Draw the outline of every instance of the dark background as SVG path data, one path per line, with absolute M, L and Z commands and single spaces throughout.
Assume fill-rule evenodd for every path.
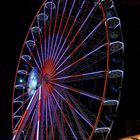
M 20 50 L 29 27 L 31 23 L 36 12 L 40 6 L 43 0 L 26 0 L 12 1 L 8 0 L 0 4 L 0 23 L 2 24 L 0 27 L 0 140 L 10 140 L 11 132 L 11 111 L 12 91 L 18 58 L 20 53 Z M 116 9 L 121 20 L 122 25 L 122 29 L 125 47 L 125 59 L 124 80 L 123 87 L 122 96 L 118 112 L 118 116 L 112 129 L 112 139 L 115 140 L 116 138 L 128 135 L 126 132 L 127 123 L 129 123 L 131 128 L 136 122 L 136 120 L 140 120 L 140 73 L 139 75 L 140 70 L 139 65 L 140 67 L 140 47 L 139 43 L 140 39 L 140 0 L 115 0 Z M 132 134 L 140 133 L 138 126 L 134 126 Z

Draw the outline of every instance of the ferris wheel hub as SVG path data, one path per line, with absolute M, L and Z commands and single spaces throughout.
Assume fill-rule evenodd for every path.
M 50 78 L 49 79 L 49 75 L 47 73 L 45 76 L 45 82 L 48 83 Z

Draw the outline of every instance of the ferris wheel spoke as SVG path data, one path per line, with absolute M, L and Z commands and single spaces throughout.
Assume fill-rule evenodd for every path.
M 55 115 L 53 115 L 55 118 L 56 124 L 59 132 L 61 136 L 62 140 L 65 140 L 66 139 L 64 133 L 65 135 L 64 130 L 64 129 L 61 123 L 58 115 L 55 108 L 54 107 L 53 103 L 52 98 L 50 98 L 51 106 L 53 111 L 51 112 Z
M 62 33 L 58 44 L 56 50 L 54 54 L 54 58 L 55 58 L 58 51 L 58 48 L 62 49 L 62 47 L 60 47 L 60 45 L 62 41 L 63 36 L 66 30 L 69 20 L 71 16 L 72 11 L 74 7 L 76 0 L 74 0 L 71 8 L 70 7 L 70 11 L 68 17 L 66 21 L 66 24 L 65 25 Z M 56 58 L 54 61 L 57 60 Z
M 33 29 L 34 31 L 36 28 L 37 32 L 37 33 L 39 36 L 40 43 L 41 43 L 40 36 L 41 29 L 38 27 L 32 27 L 32 31 L 31 30 L 32 37 L 35 43 L 35 45 L 34 43 L 35 47 L 38 57 L 40 64 L 41 68 L 43 66 L 42 62 L 43 63 L 42 61 L 44 60 L 41 61 L 41 56 L 40 56 L 37 43 L 36 43 L 38 39 L 36 38 L 35 37 L 33 31 L 34 33 Z
M 45 113 L 45 104 L 46 96 L 42 87 L 41 100 L 40 99 L 41 102 L 40 113 L 40 140 L 43 140 L 43 137 L 44 131 L 41 131 L 42 130 L 46 129 L 45 128 L 45 122 L 44 124 L 45 120 L 45 116 L 46 118 Z
M 29 67 L 33 68 L 33 65 L 28 61 L 22 58 L 24 61 L 25 63 L 26 61 L 26 63 Z
M 58 41 L 58 39 L 60 35 L 59 36 L 60 32 L 60 31 L 62 27 L 61 28 L 63 21 L 65 12 L 67 4 L 67 0 L 65 0 L 64 7 L 63 9 L 61 18 L 59 26 L 57 33 L 57 35 L 53 46 L 54 50 L 53 49 L 53 56 L 56 51 L 55 52 L 55 48 L 56 50 L 58 46 L 56 45 Z M 53 58 L 54 60 L 54 55 Z
M 53 53 L 55 49 L 54 47 L 53 49 L 54 41 L 54 37 L 56 34 L 56 28 L 58 19 L 58 15 L 60 3 L 60 0 L 58 0 L 57 7 L 57 9 L 55 21 L 53 31 L 52 39 L 51 44 L 51 48 L 50 53 L 53 58 Z
M 73 97 L 69 92 L 69 91 L 64 90 L 66 91 L 62 93 L 65 95 L 66 99 L 67 98 L 72 101 L 72 102 L 75 106 L 80 112 L 82 114 L 83 114 L 84 117 L 88 120 L 88 119 L 94 121 L 96 120 L 96 115 L 95 115 L 84 105 L 75 98 L 73 98 Z M 99 121 L 104 127 L 105 125 L 103 122 Z M 68 93 L 67 96 L 64 94 Z
M 35 58 L 35 57 L 30 48 L 27 46 L 28 49 L 33 59 L 36 64 L 36 65 L 41 72 L 41 66 L 40 66 Z
M 82 60 L 86 62 L 87 66 L 84 67 L 83 68 L 80 68 L 80 70 L 76 72 L 76 74 L 82 71 L 82 70 L 86 70 L 88 68 L 92 70 L 90 67 L 93 65 L 92 65 L 97 63 L 97 60 L 96 59 L 98 58 L 95 56 L 97 54 L 99 55 L 100 54 L 100 58 L 102 58 L 102 55 L 104 54 L 105 55 L 107 54 L 104 52 L 101 53 L 101 50 L 100 53 L 98 52 L 94 54 L 94 56 L 92 57 L 93 59 L 92 59 L 92 62 L 90 62 L 90 65 L 89 62 L 86 59 Z M 99 43 L 94 46 L 94 48 L 97 48 L 100 46 L 104 43 L 104 41 L 107 42 L 105 41 L 106 37 L 104 37 Z M 75 67 L 71 68 L 70 70 L 67 70 L 67 74 L 70 73 L 72 70 L 75 69 Z M 72 57 L 70 57 L 69 61 L 66 63 L 66 65 L 69 64 L 69 62 L 72 59 Z M 78 59 L 78 54 L 77 57 L 75 57 L 75 60 Z M 71 56 L 73 55 L 71 54 Z M 82 52 L 82 49 L 81 49 Z M 103 54 L 101 55 L 101 54 Z M 94 57 L 96 57 L 94 58 Z M 74 53 L 74 52 L 73 52 Z M 66 59 L 67 59 L 67 58 Z M 96 61 L 96 62 L 95 61 Z
M 82 126 L 78 119 L 77 115 L 76 114 L 72 109 L 71 111 L 72 113 L 74 118 L 79 130 L 80 136 L 81 134 L 82 139 L 86 139 L 85 133 L 83 129 L 82 130 Z
M 59 55 L 60 57 L 60 53 L 61 53 L 62 49 L 64 46 L 73 28 L 80 13 L 85 2 L 84 0 L 77 14 L 71 27 L 69 31 L 63 44 L 55 60 L 59 59 L 58 58 Z M 82 28 L 85 24 L 87 20 L 93 11 L 91 11 L 95 9 L 95 7 L 92 7 L 94 8 L 90 11 L 92 12 L 88 14 L 88 15 L 78 30 L 75 35 L 71 40 L 71 41 L 68 46 L 64 52 L 64 53 L 61 54 L 61 58 L 62 58 L 62 57 L 66 52 L 77 36 Z
M 68 117 L 72 119 L 69 119 L 73 121 L 72 122 L 74 126 L 74 127 L 78 127 L 78 130 L 75 132 L 79 132 L 80 136 L 79 140 L 80 139 L 83 138 L 81 139 L 86 139 L 86 131 L 82 125 L 80 118 L 79 119 L 75 111 L 71 110 L 67 110 L 66 108 L 67 114 L 70 116 Z M 73 117 L 74 120 L 72 120 Z M 70 113 L 71 113 L 71 114 L 70 115 Z M 71 115 L 72 115 L 72 116 L 71 117 Z M 87 135 L 88 135 L 88 134 L 87 133 Z
M 72 25 L 70 28 L 70 29 L 64 41 L 64 42 L 61 47 L 60 50 L 57 55 L 55 59 L 56 62 L 57 59 L 59 55 L 60 57 L 60 54 L 69 36 L 77 20 L 79 16 L 79 14 L 80 14 L 85 2 L 85 0 L 82 1 L 84 2 L 80 5 L 82 6 L 80 7 L 78 12 L 77 13 Z
M 54 49 L 53 53 L 56 53 L 55 52 L 56 47 L 59 47 L 57 46 L 56 45 L 58 41 L 60 31 L 62 27 L 61 28 L 62 25 L 65 12 L 67 4 L 67 0 L 65 0 L 64 7 L 63 9 L 61 18 L 58 30 L 57 34 L 53 48 Z M 55 54 L 51 54 L 53 55 Z M 54 57 L 53 58 L 54 60 Z
M 51 97 L 49 95 L 48 100 L 48 109 L 50 121 L 51 133 L 51 139 L 54 140 L 55 139 L 54 136 L 54 128 L 52 118 L 51 107 L 50 103 L 50 99 Z
M 51 81 L 52 84 L 62 88 L 65 89 L 75 92 L 75 93 L 79 93 L 81 95 L 88 97 L 92 99 L 99 100 L 99 102 L 102 98 L 98 96 L 93 94 L 93 93 L 86 92 L 73 87 L 69 86 L 56 83 L 52 82 Z
M 47 59 L 47 47 L 49 47 L 47 46 L 47 33 L 46 33 L 46 26 L 47 26 L 45 21 L 44 21 L 44 56 L 46 57 L 44 59 L 45 59 L 45 63 Z M 45 9 L 45 8 L 44 8 Z M 45 10 L 44 10 L 45 11 Z
M 35 137 L 37 125 L 38 115 L 38 111 L 36 111 L 35 116 L 33 122 L 32 128 L 31 137 L 29 138 L 34 139 Z
M 26 92 L 22 94 L 13 100 L 15 101 L 21 98 L 22 97 L 26 96 L 28 93 L 29 92 Z
M 74 41 L 77 36 L 87 21 L 93 12 L 96 8 L 98 6 L 94 6 L 91 10 L 89 14 L 87 16 L 84 21 L 81 25 L 79 29 L 77 31 L 73 38 L 72 38 L 70 43 L 69 44 L 66 48 L 64 52 L 63 52 L 56 65 L 57 65 L 62 58 L 63 58 L 64 54 L 66 54 L 66 53 L 71 45 Z M 59 53 L 58 54 L 56 58 L 56 60 L 57 60 Z M 62 44 L 62 46 L 63 46 L 63 45 Z
M 25 100 L 23 104 L 16 110 L 16 113 L 15 111 L 13 115 L 15 116 L 19 111 L 20 110 L 21 110 L 23 106 L 27 103 L 28 100 L 29 102 L 30 96 L 29 98 Z
M 52 87 L 57 94 L 67 103 L 70 108 L 71 109 L 75 111 L 88 125 L 92 127 L 92 123 L 88 120 L 78 111 L 77 110 L 68 100 L 68 97 L 66 100 L 66 98 L 61 95 L 63 94 L 60 94 L 58 90 L 57 90 L 53 87 Z
M 85 42 L 89 37 L 95 33 L 97 29 L 101 26 L 104 21 L 105 20 L 102 21 L 92 30 L 80 44 L 75 48 L 63 62 L 57 67 L 57 66 L 58 65 L 60 61 L 63 56 L 64 55 L 62 55 L 56 64 L 57 69 L 56 67 L 56 71 L 57 70 L 71 57 Z
M 82 115 L 83 114 L 84 117 L 88 120 L 89 119 L 90 120 L 93 120 L 97 117 L 95 115 L 90 112 L 88 108 L 84 106 L 81 102 L 78 101 L 80 100 L 78 100 L 72 96 L 69 92 L 70 91 L 65 91 L 68 93 L 67 96 L 64 94 L 66 93 L 62 93 L 66 96 L 65 97 L 69 99 L 69 100 L 72 99 L 71 102 L 72 100 L 72 102 L 79 111 Z M 92 119 L 90 118 L 92 117 L 89 117 L 88 114 L 91 114 L 89 115 L 93 117 L 92 118 Z
M 36 111 L 34 111 L 30 121 L 28 125 L 28 127 L 26 123 L 27 129 L 27 131 L 26 129 L 24 140 L 26 140 L 28 135 L 29 135 L 29 131 L 33 122 L 37 109 L 34 110 Z
M 41 109 L 41 85 L 39 88 L 39 92 L 38 105 L 38 115 L 37 126 L 36 139 L 37 140 L 41 139 L 40 138 L 40 130 L 39 132 L 40 128 L 40 123 Z
M 73 125 L 77 126 L 81 137 L 83 138 L 81 139 L 86 139 L 85 132 L 85 130 L 81 128 L 83 127 L 79 117 L 78 117 L 76 112 L 74 111 L 72 110 L 74 109 L 70 109 L 70 111 L 67 112 L 67 115 L 68 113 L 69 115 L 71 110 L 72 115 L 72 116 L 70 115 L 68 116 L 71 118 L 73 115 L 74 120 L 73 122 L 72 120 Z M 68 101 L 69 100 L 66 94 L 65 97 Z M 76 124 L 74 124 L 74 122 L 75 120 Z M 71 99 L 70 98 L 70 100 L 71 100 Z M 88 118 L 87 119 L 88 121 Z M 90 121 L 89 120 L 89 122 L 90 122 Z M 90 127 L 91 127 L 91 126 L 90 125 Z
M 83 60 L 83 61 L 81 62 L 82 64 L 86 64 L 86 67 L 85 66 L 81 67 L 81 69 L 79 71 L 78 70 L 76 72 L 72 72 L 75 71 L 76 68 L 77 68 L 78 64 L 80 65 L 80 63 L 77 64 L 77 65 L 74 66 L 74 67 L 69 70 L 69 69 L 66 70 L 66 72 L 65 72 L 68 77 L 70 75 L 70 76 L 73 76 L 73 75 L 78 75 L 82 73 L 82 74 L 91 73 L 94 72 L 93 68 L 92 67 L 91 63 L 88 62 L 88 60 L 86 59 Z M 86 76 L 83 76 L 83 78 L 81 79 L 86 80 Z M 81 69 L 84 69 L 84 71 L 80 71 Z M 91 79 L 89 75 L 89 79 Z M 69 62 L 67 63 L 68 66 Z M 95 77 L 93 77 L 93 80 Z M 76 59 L 78 59 L 76 58 Z M 85 67 L 83 68 L 83 67 Z M 95 76 L 96 76 L 96 75 Z M 98 76 L 97 76 L 98 77 Z M 84 77 L 85 77 L 85 78 Z M 80 78 L 79 79 L 80 79 Z M 87 78 L 88 79 L 88 78 Z
M 107 57 L 105 56 L 104 56 L 98 60 L 94 61 L 89 65 L 91 66 L 95 65 L 100 61 L 101 61 Z M 81 69 L 74 74 L 76 74 L 87 69 L 89 67 L 87 66 Z
M 100 61 L 105 59 L 106 57 L 106 52 L 104 52 L 100 51 L 96 53 L 92 58 L 92 62 L 90 62 L 90 65 L 86 59 L 82 60 L 85 61 L 87 64 L 88 65 L 76 71 L 74 74 L 78 74 L 82 72 L 82 71 L 86 72 L 84 71 L 89 68 L 90 70 L 91 68 L 90 67 L 96 64 Z M 99 48 L 97 47 L 100 46 L 105 39 L 106 38 L 102 39 L 103 40 L 99 42 L 101 43 L 98 43 L 95 47 L 95 48 Z M 74 67 L 69 70 L 66 71 L 68 71 L 67 74 L 69 73 L 74 69 L 76 68 Z M 97 53 L 98 57 L 95 56 Z
M 39 38 L 41 50 L 42 58 L 42 63 L 44 64 L 45 59 L 44 61 L 45 58 L 44 57 L 42 42 L 43 42 L 42 39 L 41 33 L 39 31 Z
M 50 15 L 49 19 L 50 17 L 49 25 L 49 29 L 48 42 L 47 54 L 47 58 L 49 58 L 50 54 L 50 47 L 51 39 L 51 35 L 52 21 L 52 5 L 51 3 L 50 11 Z M 50 1 L 53 2 L 53 0 Z
M 39 16 L 37 19 L 37 24 L 40 30 L 38 33 L 39 39 L 39 44 L 41 45 L 39 45 L 41 49 L 40 48 L 41 51 L 42 61 L 43 65 L 44 63 L 45 58 L 43 57 L 45 57 L 43 51 L 43 45 L 42 47 L 43 39 L 45 38 L 42 38 L 41 33 L 41 29 L 42 27 L 40 25 Z M 44 25 L 45 25 L 45 19 L 44 20 Z M 45 16 L 43 17 L 45 18 Z M 45 42 L 45 41 L 44 40 L 44 42 Z M 45 27 L 45 26 L 44 26 L 44 27 Z
M 40 23 L 41 18 L 40 20 L 38 16 L 37 20 L 37 24 L 40 29 L 40 32 L 38 32 L 40 45 L 41 49 L 41 51 L 42 59 L 43 65 L 46 59 L 46 52 L 45 54 L 46 50 L 46 21 L 48 17 L 47 16 L 46 14 L 45 16 L 45 7 L 44 5 L 44 10 L 43 14 L 40 15 L 45 17 L 43 17 L 44 19 L 43 18 L 44 23 L 43 21 L 43 26 L 41 27 Z M 41 33 L 41 28 L 44 28 L 43 29 L 43 31 L 42 32 L 44 36 L 42 38 Z M 43 42 L 44 40 L 44 50 L 43 47 L 43 43 L 42 45 Z
M 75 124 L 75 120 L 72 118 L 74 118 L 71 113 L 73 111 L 65 105 L 66 103 L 65 102 L 63 103 L 65 107 L 65 111 L 67 115 L 67 117 L 69 121 L 69 122 L 71 125 L 72 127 L 73 125 L 73 129 L 75 133 L 79 140 L 80 135 L 79 137 L 78 132 L 79 131 L 75 131 L 77 127 Z
M 45 124 L 46 128 L 45 126 L 46 129 L 45 132 L 46 130 L 46 140 L 48 140 L 48 102 L 47 104 L 48 100 L 46 98 L 45 100 L 45 107 L 46 105 L 45 110 L 46 108 L 45 113 L 45 118 L 46 116 Z
M 47 45 L 46 47 L 47 40 L 46 42 L 47 39 L 46 28 L 47 30 L 46 25 L 47 27 L 46 22 L 44 19 L 44 31 L 43 29 L 44 37 L 44 59 L 46 63 L 46 61 L 47 55 L 46 57 L 47 51 L 46 53 L 47 47 L 46 49 Z M 44 7 L 44 14 L 45 12 L 45 5 Z
M 72 110 L 71 109 L 72 115 L 74 118 L 76 124 L 74 124 L 78 127 L 79 133 L 82 139 L 87 139 L 85 138 L 89 136 L 89 132 L 87 132 L 87 125 L 86 127 L 84 123 L 83 125 L 83 121 L 76 115 L 76 112 L 75 112 Z M 90 127 L 89 125 L 88 130 L 91 129 L 91 125 Z
M 60 110 L 63 117 L 69 128 L 75 139 L 76 140 L 78 140 L 74 132 L 74 131 L 71 126 L 68 120 L 61 107 L 53 93 L 52 91 L 52 95 L 57 105 Z
M 16 132 L 16 129 L 19 124 L 21 120 L 20 118 L 14 127 L 13 131 L 14 129 L 14 132 Z
M 36 90 L 30 101 L 22 117 L 18 126 L 15 134 L 13 138 L 13 140 L 18 140 L 22 131 L 23 130 L 30 115 L 37 101 L 38 94 L 38 90 L 37 92 Z
M 66 82 L 79 81 L 92 79 L 97 78 L 101 78 L 99 77 L 104 78 L 105 76 L 106 70 L 102 71 L 93 72 L 85 73 L 73 75 L 62 77 L 51 79 L 51 81 L 64 80 L 66 80 Z
M 39 56 L 38 46 L 36 44 L 36 48 L 35 46 L 37 53 L 37 54 L 41 68 L 43 67 L 43 63 L 42 63 L 40 55 Z
M 69 68 L 73 66 L 79 62 L 83 60 L 92 54 L 96 52 L 107 45 L 109 43 L 106 43 L 102 45 L 97 48 L 95 48 L 89 53 L 88 53 L 82 57 L 72 63 L 63 69 L 56 73 L 51 77 L 53 77 L 61 73 Z

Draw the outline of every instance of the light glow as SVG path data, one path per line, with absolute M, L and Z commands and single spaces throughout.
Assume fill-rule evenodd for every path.
M 33 94 L 36 89 L 38 82 L 38 75 L 37 68 L 33 68 L 33 69 L 30 73 L 28 79 L 28 84 L 27 82 L 28 89 L 27 89 L 29 96 L 33 95 Z

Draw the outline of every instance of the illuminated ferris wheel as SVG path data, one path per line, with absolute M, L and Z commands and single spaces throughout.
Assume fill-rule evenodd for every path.
M 13 140 L 85 140 L 106 140 L 108 137 L 114 121 L 113 117 L 117 110 L 119 103 L 121 91 L 123 74 L 123 55 L 124 45 L 122 39 L 120 19 L 118 17 L 112 0 L 46 0 L 42 4 L 34 18 L 26 37 L 22 47 L 16 73 L 13 91 L 12 116 Z

